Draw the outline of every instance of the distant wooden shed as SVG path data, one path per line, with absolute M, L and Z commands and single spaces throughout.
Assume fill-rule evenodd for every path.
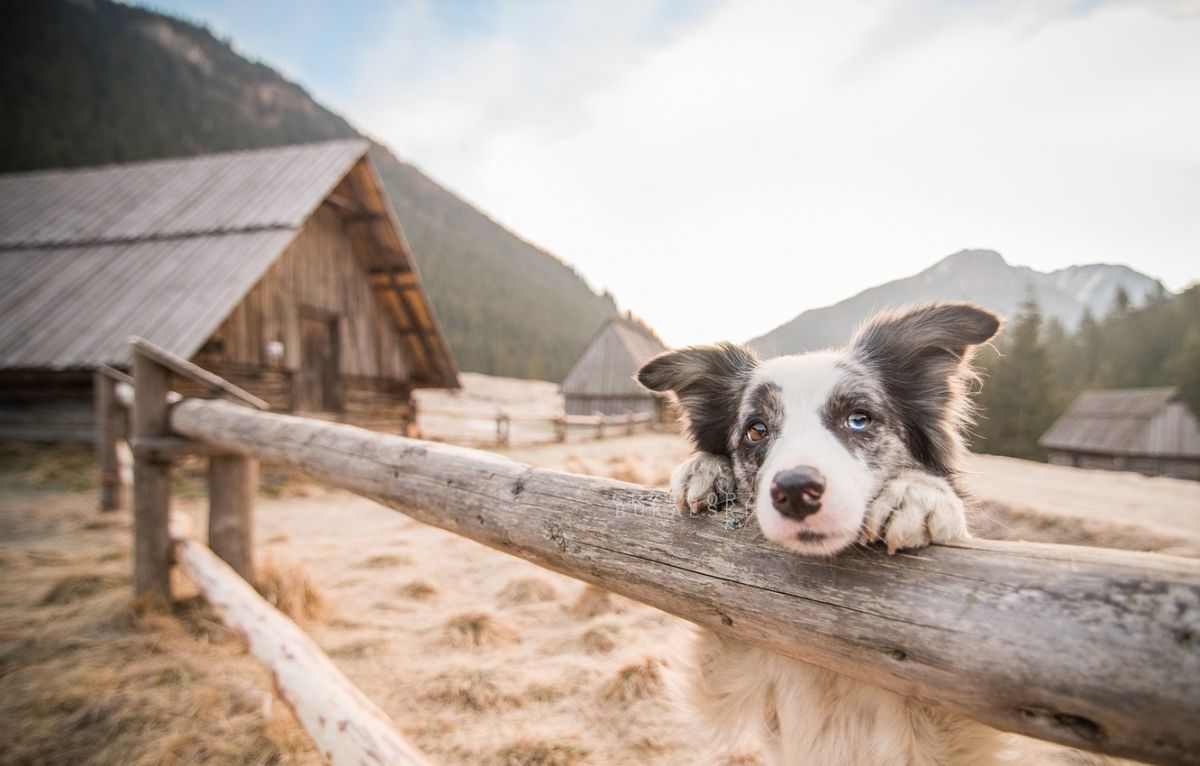
M 630 319 L 619 316 L 610 320 L 597 332 L 562 381 L 566 415 L 616 415 L 640 413 L 662 414 L 662 401 L 638 384 L 634 376 L 644 362 L 666 349 L 662 341 L 643 325 Z
M 1090 391 L 1080 395 L 1038 442 L 1049 452 L 1051 463 L 1084 468 L 1136 471 L 1143 474 L 1200 480 L 1200 425 L 1195 414 L 1171 387 Z
M 92 437 L 91 371 L 99 365 L 129 366 L 128 337 L 137 335 L 208 368 L 268 401 L 274 410 L 314 413 L 376 428 L 403 430 L 412 419 L 412 387 L 457 387 L 457 370 L 381 182 L 369 158 L 365 140 L 351 140 L 78 170 L 0 175 L 0 439 L 86 440 Z

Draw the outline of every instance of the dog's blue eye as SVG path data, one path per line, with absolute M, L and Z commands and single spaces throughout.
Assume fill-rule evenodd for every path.
M 866 412 L 856 411 L 850 414 L 846 420 L 846 426 L 850 429 L 856 431 L 862 431 L 866 430 L 872 420 Z

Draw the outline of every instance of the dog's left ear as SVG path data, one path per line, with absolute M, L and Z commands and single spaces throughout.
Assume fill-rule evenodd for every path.
M 940 303 L 915 307 L 877 316 L 859 330 L 851 344 L 851 352 L 859 361 L 875 370 L 899 414 L 910 451 L 927 468 L 939 474 L 951 473 L 963 448 L 962 432 L 970 422 L 971 405 L 967 395 L 967 383 L 976 377 L 970 364 L 974 348 L 995 336 L 1003 322 L 998 315 L 970 303 Z
M 636 377 L 644 387 L 657 392 L 673 392 L 684 410 L 691 438 L 699 449 L 712 454 L 729 455 L 731 434 L 737 422 L 742 396 L 751 374 L 758 364 L 756 357 L 747 349 L 728 343 L 718 345 L 696 346 L 665 352 L 653 358 L 640 369 Z

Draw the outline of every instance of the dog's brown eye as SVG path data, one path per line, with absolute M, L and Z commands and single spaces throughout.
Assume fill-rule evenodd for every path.
M 760 421 L 755 421 L 749 425 L 745 435 L 747 440 L 754 442 L 758 442 L 765 438 L 768 434 L 768 428 Z

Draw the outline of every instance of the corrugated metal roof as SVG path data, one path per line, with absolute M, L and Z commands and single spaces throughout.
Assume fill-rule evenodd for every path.
M 562 385 L 563 393 L 568 396 L 654 396 L 636 382 L 634 375 L 644 362 L 666 349 L 660 340 L 635 323 L 622 317 L 615 317 L 605 324 L 592 340 L 564 378 Z
M 1108 454 L 1145 454 L 1148 449 L 1147 432 L 1154 417 L 1176 397 L 1176 389 L 1169 387 L 1088 391 L 1081 394 L 1038 442 L 1047 449 Z
M 184 358 L 192 357 L 286 248 L 310 216 L 335 189 L 354 198 L 338 202 L 361 210 L 352 240 L 371 268 L 404 274 L 407 281 L 390 286 L 382 308 L 393 316 L 413 356 L 414 382 L 456 387 L 457 371 L 379 178 L 367 156 L 368 142 L 358 139 L 90 169 L 0 175 L 0 368 L 66 369 L 128 364 L 127 338 L 136 334 Z
M 279 228 L 298 228 L 368 148 L 365 140 L 350 140 L 77 170 L 34 172 L 0 176 L 0 249 L 79 244 L 92 244 Z
M 123 365 L 129 363 L 128 336 L 137 335 L 189 359 L 272 264 L 295 235 L 295 230 L 269 230 L 256 232 L 51 249 L 43 248 L 0 252 L 0 368 L 86 368 L 100 364 Z

